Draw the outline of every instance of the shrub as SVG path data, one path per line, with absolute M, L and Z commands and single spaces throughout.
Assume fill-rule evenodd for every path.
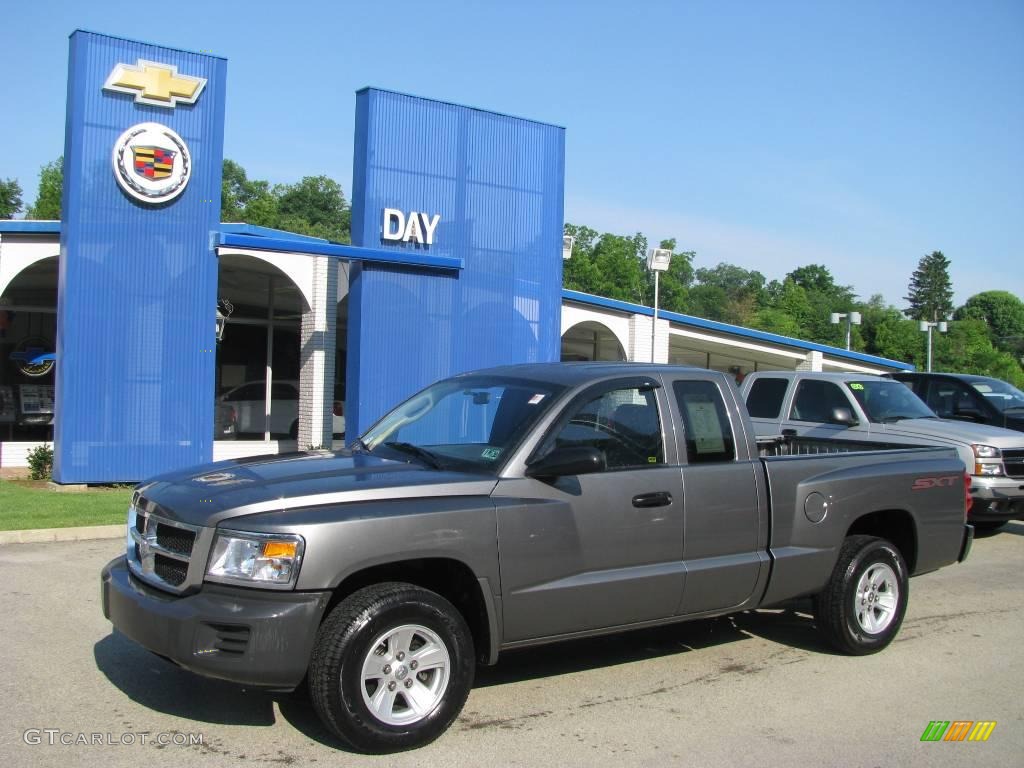
M 30 471 L 29 476 L 31 480 L 47 480 L 51 479 L 53 464 L 53 447 L 45 443 L 32 449 L 27 455 L 27 459 Z

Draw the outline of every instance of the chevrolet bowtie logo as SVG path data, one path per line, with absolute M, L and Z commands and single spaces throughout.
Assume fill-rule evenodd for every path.
M 136 103 L 165 107 L 173 109 L 178 103 L 195 104 L 207 81 L 203 78 L 179 74 L 176 66 L 157 63 L 139 59 L 136 66 L 120 63 L 116 65 L 105 82 L 103 89 L 134 95 Z

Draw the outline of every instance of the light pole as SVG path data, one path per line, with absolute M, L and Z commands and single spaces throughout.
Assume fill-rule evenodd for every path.
M 847 313 L 831 313 L 830 320 L 832 324 L 839 324 L 841 319 L 845 318 L 847 320 L 846 327 L 846 349 L 851 350 L 851 325 L 861 325 L 861 313 L 852 311 Z
M 658 314 L 659 286 L 659 272 L 668 271 L 673 253 L 668 249 L 657 248 L 649 250 L 647 261 L 647 268 L 654 273 L 655 282 L 654 299 L 654 307 L 651 338 L 652 345 L 651 354 L 651 362 L 655 363 L 655 345 Z
M 948 329 L 948 325 L 946 321 L 931 322 L 923 320 L 919 322 L 919 329 L 923 332 L 927 332 L 927 372 L 932 372 L 932 329 L 937 328 L 940 333 L 946 333 Z

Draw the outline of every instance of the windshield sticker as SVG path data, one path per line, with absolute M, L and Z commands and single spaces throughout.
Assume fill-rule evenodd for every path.
M 537 405 L 545 398 L 545 394 L 539 393 L 532 396 L 528 401 L 528 405 Z
M 503 449 L 497 448 L 487 448 L 482 451 L 481 457 L 485 459 L 492 460 L 496 460 L 500 455 Z
M 856 391 L 860 391 L 864 390 L 863 384 L 855 382 L 849 384 L 850 389 Z

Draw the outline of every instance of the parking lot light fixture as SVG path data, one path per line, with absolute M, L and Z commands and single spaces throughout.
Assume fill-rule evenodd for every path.
M 927 333 L 927 372 L 932 372 L 932 331 L 937 328 L 940 333 L 946 333 L 948 329 L 948 323 L 945 321 L 932 322 L 932 321 L 921 320 L 919 323 L 919 329 L 923 332 Z
M 647 261 L 647 269 L 654 273 L 655 282 L 653 316 L 651 338 L 652 347 L 651 352 L 651 362 L 655 363 L 655 348 L 659 293 L 659 273 L 669 269 L 673 252 L 669 249 L 653 248 L 649 250 Z
M 831 313 L 830 320 L 831 324 L 839 324 L 842 319 L 846 318 L 846 349 L 851 350 L 851 329 L 852 325 L 861 325 L 861 313 L 852 311 L 847 313 Z

